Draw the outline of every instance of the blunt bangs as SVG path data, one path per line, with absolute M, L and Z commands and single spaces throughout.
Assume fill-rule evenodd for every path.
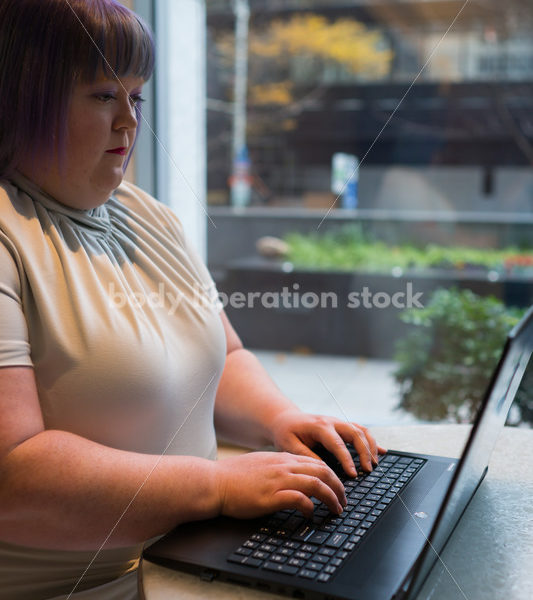
M 115 0 L 0 0 L 0 176 L 8 176 L 25 160 L 50 159 L 62 156 L 66 134 L 66 117 L 73 87 L 78 82 L 91 82 L 103 74 L 108 78 L 132 76 L 148 80 L 152 74 L 155 58 L 155 48 L 152 34 L 148 26 L 133 12 Z
M 90 82 L 103 73 L 108 78 L 132 76 L 148 80 L 153 72 L 155 49 L 152 35 L 146 24 L 138 17 L 128 9 L 114 0 L 95 0 L 85 3 L 92 17 L 88 22 L 84 24 L 86 30 L 85 35 L 79 46 L 79 56 L 77 74 L 80 81 Z

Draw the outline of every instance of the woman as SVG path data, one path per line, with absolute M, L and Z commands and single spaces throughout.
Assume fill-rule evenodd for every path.
M 143 83 L 151 76 L 154 44 L 146 24 L 114 0 L 2 0 L 0 7 L 0 515 L 0 600 L 67 598 L 136 599 L 135 565 L 143 544 L 183 522 L 223 515 L 251 517 L 293 507 L 310 516 L 313 495 L 339 513 L 345 500 L 342 483 L 310 449 L 318 441 L 335 453 L 350 476 L 357 474 L 344 442 L 354 442 L 364 468 L 371 470 L 378 452 L 383 452 L 365 428 L 331 418 L 301 413 L 274 385 L 253 355 L 246 351 L 222 310 L 217 308 L 215 287 L 204 265 L 189 246 L 173 213 L 131 184 L 121 182 L 135 141 Z M 215 430 L 220 438 L 255 448 L 272 443 L 280 452 L 259 452 L 217 462 Z M 160 292 L 173 305 L 143 301 Z

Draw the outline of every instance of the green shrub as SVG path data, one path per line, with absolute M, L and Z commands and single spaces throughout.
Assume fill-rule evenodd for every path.
M 398 341 L 395 358 L 399 365 L 394 375 L 400 387 L 400 407 L 425 420 L 446 420 L 460 423 L 471 422 L 487 388 L 492 373 L 499 359 L 507 333 L 519 320 L 525 311 L 507 307 L 494 297 L 480 297 L 469 290 L 439 289 L 433 293 L 429 302 L 423 309 L 410 309 L 402 313 L 400 319 L 413 327 L 407 336 Z M 522 418 L 531 418 L 531 413 L 525 414 L 527 410 L 527 399 L 523 398 L 521 407 Z
M 371 272 L 389 272 L 395 268 L 407 269 L 414 268 L 422 269 L 429 268 L 462 269 L 466 267 L 474 267 L 504 272 L 533 271 L 533 249 L 520 250 L 515 247 L 500 249 L 484 249 L 462 246 L 442 246 L 434 244 L 419 246 L 412 244 L 388 245 L 365 234 L 360 224 L 353 224 L 323 234 L 311 233 L 306 235 L 297 233 L 288 234 L 285 238 L 289 248 L 286 258 L 297 267 L 321 270 L 357 270 Z

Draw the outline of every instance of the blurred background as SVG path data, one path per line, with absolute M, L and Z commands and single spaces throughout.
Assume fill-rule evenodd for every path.
M 177 211 L 193 244 L 204 255 L 231 320 L 246 345 L 254 350 L 282 389 L 303 407 L 375 424 L 472 421 L 507 334 L 533 302 L 533 4 L 524 0 L 242 0 L 132 0 L 126 3 L 153 25 L 158 45 L 157 75 L 147 87 L 142 130 L 128 177 Z M 510 425 L 533 426 L 532 369 L 509 416 Z

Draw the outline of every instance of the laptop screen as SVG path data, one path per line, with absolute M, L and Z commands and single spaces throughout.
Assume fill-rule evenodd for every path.
M 425 547 L 418 562 L 407 594 L 409 598 L 414 598 L 420 590 L 430 570 L 438 557 L 460 516 L 465 509 L 487 468 L 488 461 L 501 430 L 505 423 L 510 407 L 516 396 L 526 394 L 529 398 L 533 393 L 532 387 L 525 382 L 533 382 L 533 308 L 528 313 L 510 334 L 500 361 L 481 405 L 455 475 L 451 483 Z

